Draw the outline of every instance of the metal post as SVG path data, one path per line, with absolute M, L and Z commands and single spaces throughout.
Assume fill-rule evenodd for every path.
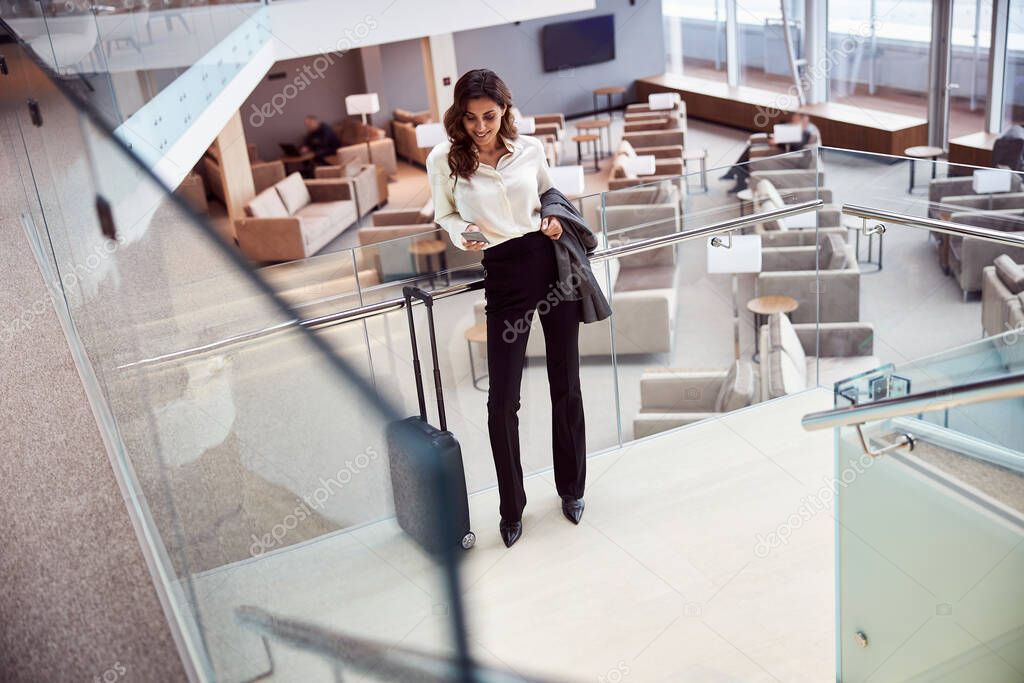
M 1003 128 L 1004 83 L 1006 75 L 1006 66 L 1009 4 L 1010 0 L 993 0 L 993 13 L 990 45 L 985 124 L 985 132 L 999 134 Z
M 726 11 L 726 48 L 727 84 L 734 87 L 739 85 L 739 72 L 740 64 L 739 60 L 737 0 L 724 0 Z
M 949 118 L 950 88 L 951 37 L 952 23 L 952 0 L 938 0 L 932 3 L 932 31 L 929 61 L 928 114 L 928 145 L 946 150 L 947 144 Z

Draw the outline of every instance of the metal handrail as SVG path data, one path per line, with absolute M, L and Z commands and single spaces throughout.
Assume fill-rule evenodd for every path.
M 294 647 L 318 654 L 334 662 L 337 674 L 342 672 L 336 668 L 343 665 L 361 673 L 371 674 L 374 678 L 421 683 L 445 683 L 465 679 L 495 683 L 545 683 L 541 679 L 460 660 L 454 655 L 439 654 L 336 632 L 306 621 L 276 616 L 260 608 L 243 605 L 235 609 L 236 618 L 242 626 L 254 630 L 263 637 L 265 646 L 268 637 Z M 274 674 L 274 661 L 267 649 L 272 668 L 264 676 Z
M 867 404 L 850 406 L 812 413 L 804 416 L 801 422 L 805 431 L 814 431 L 846 426 L 861 425 L 870 422 L 969 405 L 1012 398 L 1024 397 L 1024 373 L 1016 373 L 997 378 L 984 380 L 897 397 L 884 399 Z
M 398 297 L 351 309 L 305 319 L 286 321 L 261 329 L 206 344 L 121 365 L 117 369 L 126 369 L 156 364 L 192 356 L 255 340 L 273 334 L 297 327 L 317 330 L 385 314 L 403 309 L 405 305 L 404 298 Z M 730 232 L 747 226 L 805 213 L 819 208 L 825 204 L 820 198 L 756 214 L 730 219 L 692 230 L 651 237 L 595 251 L 591 254 L 590 263 L 596 263 L 722 233 Z M 480 279 L 471 282 L 454 285 L 432 292 L 433 299 L 437 300 L 481 289 L 484 281 Z
M 1024 247 L 1024 234 L 964 225 L 948 221 L 899 213 L 891 211 L 849 204 L 842 204 L 841 213 L 845 215 L 871 220 L 883 221 L 958 236 L 971 237 L 1015 247 Z

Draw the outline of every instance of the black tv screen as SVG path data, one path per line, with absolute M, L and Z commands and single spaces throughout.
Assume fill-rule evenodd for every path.
M 613 60 L 615 56 L 614 23 L 614 16 L 609 14 L 573 21 L 545 25 L 542 30 L 542 46 L 544 69 L 547 72 Z

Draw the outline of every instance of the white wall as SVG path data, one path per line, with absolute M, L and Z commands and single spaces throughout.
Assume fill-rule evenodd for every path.
M 296 0 L 292 2 L 274 2 L 269 7 L 271 24 L 276 42 L 277 59 L 287 59 L 325 52 L 467 30 L 592 9 L 596 0 L 516 0 L 512 2 L 484 2 L 480 0 L 365 0 Z

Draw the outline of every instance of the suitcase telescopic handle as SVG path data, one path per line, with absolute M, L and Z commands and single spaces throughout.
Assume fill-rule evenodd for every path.
M 425 404 L 424 389 L 421 374 L 421 368 L 419 359 L 411 301 L 413 297 L 423 301 L 427 310 L 428 326 L 433 367 L 433 376 L 438 409 L 439 427 L 440 431 L 447 431 L 446 418 L 438 359 L 433 311 L 433 298 L 430 293 L 417 287 L 405 286 L 403 290 L 408 315 L 408 319 L 413 349 L 413 361 L 421 419 L 427 421 Z

